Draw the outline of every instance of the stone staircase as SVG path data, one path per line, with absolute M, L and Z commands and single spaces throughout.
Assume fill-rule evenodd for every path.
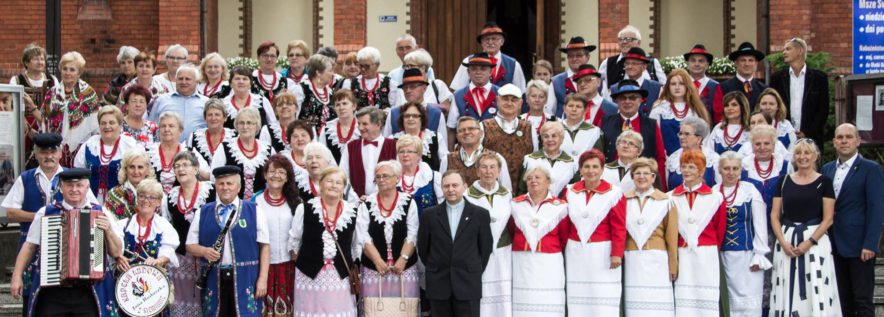
M 875 279 L 875 283 L 874 302 L 876 306 L 875 317 L 884 317 L 884 256 L 880 255 L 876 258 Z

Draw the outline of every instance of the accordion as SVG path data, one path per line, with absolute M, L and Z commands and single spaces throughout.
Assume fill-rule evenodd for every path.
M 102 215 L 101 211 L 85 209 L 77 209 L 64 212 L 60 215 L 42 217 L 41 228 L 40 263 L 41 272 L 40 286 L 52 286 L 81 281 L 98 281 L 104 278 L 105 265 L 104 231 L 94 226 L 97 216 Z

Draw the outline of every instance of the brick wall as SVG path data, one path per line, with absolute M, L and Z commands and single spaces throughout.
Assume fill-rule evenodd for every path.
M 357 51 L 366 45 L 366 0 L 334 0 L 334 46 L 338 51 L 340 55 Z
M 808 44 L 811 52 L 829 52 L 831 59 L 831 63 L 836 74 L 851 74 L 852 52 L 852 1 L 848 0 L 779 0 L 770 2 L 770 52 L 777 52 L 782 51 L 783 43 L 787 40 L 794 37 L 802 37 Z
M 619 54 L 619 49 L 617 35 L 620 29 L 629 24 L 629 5 L 628 1 L 616 0 L 599 0 L 599 25 L 599 48 L 600 60 L 604 59 L 612 55 Z

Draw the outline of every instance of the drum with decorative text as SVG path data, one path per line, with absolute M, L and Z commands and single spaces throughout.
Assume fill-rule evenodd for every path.
M 119 308 L 125 313 L 130 316 L 137 317 L 145 317 L 154 316 L 160 314 L 169 303 L 172 290 L 170 281 L 165 271 L 153 266 L 145 265 L 133 265 L 129 270 L 118 277 L 115 288 L 115 295 Z

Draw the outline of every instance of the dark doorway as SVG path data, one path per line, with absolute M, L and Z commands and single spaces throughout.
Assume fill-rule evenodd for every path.
M 532 70 L 537 48 L 537 0 L 487 0 L 487 15 L 489 21 L 495 21 L 507 34 L 506 41 L 502 48 L 503 53 L 515 58 L 521 65 L 527 81 L 532 77 Z

